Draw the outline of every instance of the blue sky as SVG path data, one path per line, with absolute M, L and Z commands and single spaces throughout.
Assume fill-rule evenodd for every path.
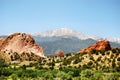
M 85 34 L 89 34 L 96 35 L 102 37 L 120 37 L 120 0 L 0 0 L 0 35 L 7 34 L 15 32 L 25 32 L 34 33 L 42 31 L 51 30 L 59 28 L 64 28 L 62 27 L 70 28 L 81 33 Z

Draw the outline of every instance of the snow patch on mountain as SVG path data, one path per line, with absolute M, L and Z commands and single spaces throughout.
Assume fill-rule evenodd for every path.
M 35 33 L 34 36 L 48 37 L 52 37 L 56 36 L 56 37 L 60 36 L 65 37 L 76 37 L 83 40 L 91 38 L 96 40 L 101 39 L 99 37 L 91 35 L 85 35 L 81 33 L 79 33 L 71 29 L 65 28 L 59 28 L 61 29 L 57 29 L 48 31 Z
M 94 40 L 104 40 L 102 39 L 108 40 L 112 42 L 115 42 L 120 43 L 120 38 L 102 38 L 98 36 L 91 35 L 87 35 L 80 33 L 68 28 L 61 28 L 59 29 L 52 30 L 41 32 L 40 32 L 33 34 L 33 36 L 37 36 L 46 37 L 62 37 L 66 38 L 73 37 L 77 37 L 78 39 L 85 40 L 90 38 Z
M 120 43 L 120 38 L 110 37 L 111 38 L 106 38 L 104 39 L 108 40 L 112 42 L 115 42 Z

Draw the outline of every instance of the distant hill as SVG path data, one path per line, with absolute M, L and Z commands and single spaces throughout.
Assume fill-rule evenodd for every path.
M 44 37 L 34 36 L 34 38 L 39 45 L 43 47 L 45 54 L 46 55 L 55 54 L 58 50 L 62 50 L 66 53 L 75 52 L 77 52 L 82 49 L 89 46 L 90 45 L 96 42 L 98 40 L 88 39 L 82 40 L 75 37 L 63 38 L 65 37 Z M 110 42 L 111 46 L 114 47 L 120 47 L 120 44 L 115 42 Z

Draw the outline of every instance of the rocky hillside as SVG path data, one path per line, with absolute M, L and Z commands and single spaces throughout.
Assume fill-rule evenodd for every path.
M 49 56 L 46 58 L 41 60 L 40 63 L 40 69 L 41 67 L 45 68 L 60 69 L 67 67 L 67 68 L 70 67 L 80 68 L 82 67 L 83 69 L 88 68 L 86 69 L 101 70 L 106 72 L 115 71 L 120 71 L 120 49 L 118 48 L 111 48 L 111 44 L 110 46 L 109 41 L 103 40 L 101 41 L 99 41 L 88 47 L 84 49 L 82 49 L 80 53 L 73 53 L 65 54 L 61 56 Z M 61 51 L 60 53 L 62 53 Z
M 109 41 L 105 40 L 100 40 L 102 41 L 99 41 L 92 45 L 88 47 L 81 50 L 80 52 L 89 52 L 93 50 L 111 50 L 111 47 Z
M 25 52 L 26 53 L 31 53 L 31 52 L 36 54 L 37 55 L 41 57 L 44 57 L 42 46 L 41 48 L 30 35 L 25 33 L 15 33 L 13 34 L 9 35 L 11 36 L 5 36 L 7 37 L 0 38 L 0 51 L 5 51 L 7 53 L 12 53 L 16 52 L 20 54 L 21 53 Z

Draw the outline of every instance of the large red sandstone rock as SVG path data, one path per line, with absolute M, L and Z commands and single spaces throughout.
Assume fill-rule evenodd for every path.
M 29 34 L 23 33 L 15 33 L 11 35 L 3 38 L 0 38 L 0 51 L 4 51 L 13 53 L 14 52 L 22 53 L 23 52 L 31 53 L 31 52 L 36 54 L 37 55 L 41 56 L 39 57 L 44 57 L 43 50 L 39 45 L 38 47 L 38 45 L 35 41 Z
M 109 41 L 105 40 L 100 40 L 102 41 L 99 41 L 92 45 L 84 49 L 80 50 L 80 52 L 89 52 L 93 50 L 111 50 L 111 47 Z

